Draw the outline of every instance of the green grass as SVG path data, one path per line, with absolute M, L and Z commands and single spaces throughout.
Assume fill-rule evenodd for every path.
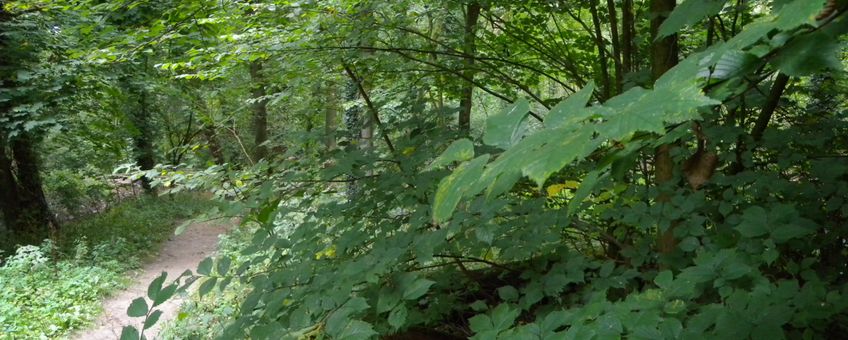
M 106 212 L 63 226 L 62 233 L 53 241 L 45 241 L 42 245 L 19 247 L 0 267 L 0 339 L 55 338 L 89 325 L 100 312 L 100 300 L 111 292 L 128 284 L 123 274 L 140 266 L 146 258 L 156 253 L 164 240 L 168 239 L 178 221 L 188 218 L 212 207 L 212 202 L 186 194 L 170 197 L 154 198 L 148 197 L 122 203 Z

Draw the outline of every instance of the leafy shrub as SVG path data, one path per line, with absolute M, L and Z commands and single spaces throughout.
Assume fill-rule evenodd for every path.
M 93 213 L 98 211 L 103 206 L 109 203 L 113 195 L 111 186 L 101 178 L 88 175 L 85 171 L 58 170 L 54 170 L 46 173 L 44 180 L 45 192 L 55 211 L 62 211 L 66 218 L 74 217 L 88 213 Z

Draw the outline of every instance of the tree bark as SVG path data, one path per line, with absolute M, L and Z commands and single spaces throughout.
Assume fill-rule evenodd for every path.
M 16 168 L 16 175 L 18 187 L 18 194 L 19 204 L 23 207 L 15 227 L 17 233 L 30 242 L 36 243 L 48 237 L 52 231 L 57 230 L 59 226 L 51 212 L 44 193 L 38 158 L 35 152 L 32 137 L 27 134 L 23 134 L 11 142 L 11 146 L 14 156 L 14 161 Z
M 761 140 L 762 136 L 770 121 L 779 103 L 785 89 L 791 77 L 783 73 L 779 73 L 776 77 L 772 86 L 768 97 L 763 107 L 759 116 L 758 116 L 753 129 L 751 135 L 755 141 Z
M 267 103 L 264 77 L 261 72 L 263 67 L 261 61 L 255 61 L 250 63 L 250 74 L 252 82 L 252 87 L 251 91 L 254 101 L 253 106 L 254 153 L 254 159 L 257 161 L 267 156 L 267 146 L 265 145 L 268 140 Z
M 202 127 L 201 133 L 206 142 L 210 153 L 213 158 L 218 165 L 226 163 L 226 160 L 224 155 L 223 150 L 217 137 L 217 134 L 214 127 L 210 125 Z
M 460 105 L 460 111 L 458 117 L 458 121 L 459 129 L 466 134 L 470 132 L 470 121 L 474 86 L 473 79 L 476 72 L 474 69 L 476 49 L 476 34 L 477 24 L 481 9 L 479 2 L 475 1 L 467 5 L 465 13 L 465 20 L 463 50 L 465 57 L 463 63 L 464 70 L 463 71 L 465 81 L 461 90 Z
M 325 146 L 327 150 L 333 150 L 337 147 L 336 136 L 335 136 L 338 124 L 338 114 L 340 110 L 336 82 L 331 81 L 326 83 L 326 85 L 323 91 L 325 96 L 324 111 L 324 130 Z
M 606 53 L 606 49 L 605 40 L 602 33 L 602 29 L 600 21 L 599 13 L 597 8 L 598 0 L 592 0 L 590 3 L 590 10 L 594 27 L 595 41 L 597 48 L 599 59 L 599 68 L 601 80 L 603 86 L 602 91 L 603 100 L 610 98 L 611 90 L 611 82 L 608 69 L 608 57 Z
M 651 47 L 651 65 L 652 77 L 655 81 L 678 63 L 677 35 L 673 35 L 657 40 L 657 33 L 662 23 L 677 4 L 675 0 L 651 0 L 650 9 L 652 14 L 651 25 L 651 35 L 653 43 Z M 654 169 L 655 182 L 658 187 L 673 180 L 674 165 L 670 153 L 671 145 L 667 144 L 659 147 L 655 150 Z M 675 224 L 673 221 L 665 231 L 658 231 L 658 249 L 661 254 L 670 254 L 676 247 L 677 243 L 674 237 L 674 230 Z M 661 203 L 667 203 L 670 198 L 668 193 L 661 192 L 656 200 Z
M 7 152 L 7 145 L 4 134 L 0 133 L 0 210 L 3 214 L 4 223 L 11 231 L 16 226 L 20 213 L 22 209 L 18 195 L 18 190 L 17 185 L 12 168 L 12 161 Z
M 611 39 L 615 74 L 615 93 L 618 94 L 622 92 L 623 82 L 623 75 L 622 54 L 620 46 L 621 44 L 619 36 L 617 13 L 614 0 L 607 0 L 607 7 L 609 15 Z
M 624 73 L 629 73 L 634 71 L 634 67 L 633 62 L 634 46 L 633 44 L 635 28 L 634 23 L 633 0 L 624 0 L 622 7 L 622 37 L 621 41 L 622 59 L 622 67 Z

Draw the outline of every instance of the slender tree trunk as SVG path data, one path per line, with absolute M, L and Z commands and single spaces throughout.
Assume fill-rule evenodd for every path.
M 476 1 L 467 5 L 465 13 L 465 27 L 464 35 L 463 52 L 465 56 L 463 73 L 465 81 L 461 90 L 460 107 L 458 118 L 459 129 L 465 133 L 470 133 L 470 121 L 474 86 L 472 82 L 475 74 L 474 68 L 476 49 L 476 36 L 477 24 L 481 9 L 480 4 Z
M 264 77 L 261 72 L 263 67 L 261 61 L 255 61 L 250 63 L 250 74 L 252 82 L 252 87 L 251 91 L 254 100 L 253 107 L 254 151 L 254 159 L 257 161 L 267 156 L 267 146 L 265 145 L 268 140 L 267 103 Z
M 138 108 L 131 117 L 132 122 L 136 129 L 136 134 L 133 138 L 136 162 L 139 166 L 141 170 L 150 170 L 154 168 L 156 163 L 152 139 L 154 134 L 151 119 L 147 98 L 148 94 L 146 90 L 141 88 L 138 94 Z M 148 194 L 153 194 L 153 189 L 148 178 L 142 177 L 141 181 L 143 187 Z
M 599 57 L 599 68 L 602 85 L 603 85 L 602 94 L 604 100 L 610 98 L 611 90 L 611 83 L 608 68 L 608 58 L 606 51 L 605 40 L 602 33 L 602 29 L 600 21 L 599 13 L 597 8 L 598 0 L 592 0 L 590 3 L 590 12 L 591 12 L 595 35 L 594 39 L 596 44 Z
M 676 0 L 652 0 L 650 4 L 650 10 L 652 14 L 651 25 L 652 46 L 651 51 L 651 64 L 652 78 L 655 80 L 659 78 L 667 71 L 676 65 L 678 60 L 677 36 L 673 35 L 660 39 L 656 39 L 659 28 L 676 4 Z M 654 168 L 655 184 L 660 187 L 673 179 L 674 164 L 670 154 L 671 144 L 659 146 L 655 151 Z M 674 222 L 664 231 L 658 231 L 658 249 L 661 254 L 671 253 L 676 247 L 677 242 L 674 237 Z M 661 193 L 657 200 L 661 202 L 668 202 L 670 198 L 668 193 Z
M 773 115 L 788 84 L 790 77 L 783 73 L 779 73 L 775 79 L 769 94 L 759 116 L 758 116 L 753 129 L 751 135 L 755 141 L 760 141 Z
M 633 0 L 624 0 L 622 7 L 622 37 L 621 41 L 622 59 L 622 67 L 624 73 L 629 73 L 634 71 L 634 67 L 633 63 L 634 57 L 634 34 L 635 28 L 634 23 Z
M 338 114 L 340 110 L 336 83 L 332 81 L 326 83 L 326 85 L 323 91 L 325 96 L 324 109 L 324 124 L 325 146 L 327 150 L 334 150 L 337 145 L 335 136 L 338 124 Z
M 623 75 L 622 54 L 620 46 L 621 44 L 619 36 L 617 13 L 615 5 L 615 0 L 607 0 L 607 7 L 609 15 L 611 39 L 615 74 L 615 93 L 618 94 L 622 92 L 623 82 Z
M 207 125 L 202 128 L 201 133 L 206 142 L 206 144 L 208 147 L 211 155 L 217 164 L 223 164 L 227 162 L 224 156 L 223 150 L 218 139 L 217 134 L 213 126 Z

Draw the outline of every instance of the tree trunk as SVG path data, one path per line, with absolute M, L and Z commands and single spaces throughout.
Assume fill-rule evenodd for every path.
M 634 71 L 634 67 L 633 63 L 634 57 L 634 30 L 635 32 L 633 5 L 633 0 L 624 0 L 622 7 L 622 36 L 621 43 L 623 73 L 629 73 Z
M 651 49 L 651 64 L 652 78 L 655 80 L 659 78 L 667 71 L 676 65 L 678 60 L 677 36 L 673 35 L 660 39 L 656 39 L 659 28 L 676 4 L 676 0 L 651 0 L 650 9 L 652 14 L 651 25 L 651 34 L 653 43 Z M 667 144 L 659 147 L 655 150 L 654 168 L 655 182 L 657 186 L 661 186 L 673 179 L 674 164 L 670 154 L 671 145 Z M 676 247 L 676 241 L 673 234 L 675 223 L 671 223 L 665 231 L 658 231 L 658 249 L 661 254 L 670 254 Z M 657 201 L 663 203 L 668 202 L 670 198 L 668 192 L 659 194 Z
M 609 16 L 612 49 L 615 73 L 615 94 L 618 94 L 622 92 L 623 82 L 623 74 L 622 55 L 620 46 L 621 44 L 619 36 L 617 14 L 614 0 L 607 0 L 607 4 Z
M 18 195 L 19 203 L 23 208 L 14 227 L 15 231 L 26 240 L 36 243 L 49 236 L 51 231 L 55 231 L 59 226 L 52 214 L 44 194 L 38 158 L 35 152 L 31 137 L 25 133 L 11 142 L 16 170 L 16 175 L 18 187 Z
M 214 127 L 210 125 L 202 127 L 201 133 L 206 142 L 210 153 L 213 158 L 218 165 L 226 163 L 226 160 L 224 156 L 223 150 L 217 137 L 217 134 Z
M 5 137 L 0 132 L 0 211 L 3 215 L 4 222 L 7 228 L 12 229 L 16 226 L 22 208 L 18 196 L 18 190 L 17 185 L 12 168 L 12 161 L 7 153 L 7 147 Z
M 326 83 L 326 86 L 323 91 L 325 96 L 324 111 L 324 132 L 325 146 L 327 150 L 333 150 L 337 147 L 336 140 L 336 133 L 338 122 L 338 114 L 340 110 L 336 82 L 331 81 Z
M 265 145 L 268 140 L 267 103 L 264 77 L 261 72 L 263 67 L 261 61 L 255 61 L 250 63 L 250 74 L 252 82 L 252 88 L 251 90 L 254 101 L 253 106 L 254 152 L 254 160 L 258 161 L 267 156 L 267 146 Z
M 461 90 L 460 105 L 460 111 L 458 117 L 458 123 L 460 130 L 467 134 L 470 132 L 470 121 L 474 86 L 472 82 L 475 74 L 474 68 L 476 49 L 476 34 L 477 24 L 481 9 L 479 2 L 475 1 L 467 5 L 465 16 L 465 20 L 463 50 L 465 56 L 463 64 L 464 69 L 463 74 L 465 81 Z
M 610 98 L 611 90 L 611 83 L 608 68 L 608 58 L 606 52 L 605 40 L 602 34 L 602 30 L 600 20 L 599 13 L 597 8 L 598 0 L 592 0 L 590 3 L 590 12 L 591 12 L 595 35 L 594 39 L 596 44 L 599 57 L 599 68 L 601 80 L 603 86 L 602 91 L 603 100 Z
M 147 92 L 144 88 L 140 88 L 138 95 L 138 108 L 131 117 L 132 123 L 136 129 L 136 135 L 133 136 L 134 147 L 136 162 L 141 170 L 150 170 L 154 168 L 156 163 L 152 140 L 153 138 L 153 131 L 147 98 Z M 142 177 L 141 181 L 143 187 L 148 194 L 153 194 L 153 189 L 148 178 Z

